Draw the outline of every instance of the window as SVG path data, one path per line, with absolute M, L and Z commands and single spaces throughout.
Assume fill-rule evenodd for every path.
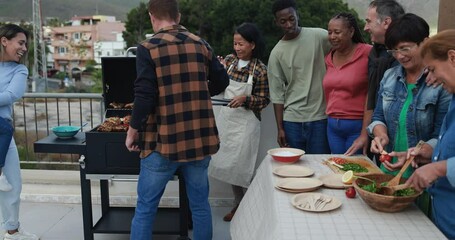
M 73 39 L 79 40 L 80 38 L 80 33 L 76 32 L 77 33 L 73 33 Z
M 81 35 L 81 39 L 84 41 L 89 41 L 91 38 L 91 33 L 87 32 L 86 33 L 82 33 Z
M 113 52 L 114 56 L 120 56 L 124 55 L 124 51 L 123 50 L 119 50 L 118 49 L 114 50 L 114 54 Z
M 63 47 L 58 47 L 57 52 L 61 54 L 63 54 L 67 52 L 67 48 Z

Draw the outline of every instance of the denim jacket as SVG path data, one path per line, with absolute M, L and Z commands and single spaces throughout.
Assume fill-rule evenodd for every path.
M 413 100 L 408 109 L 406 126 L 407 130 L 408 146 L 411 147 L 415 146 L 419 140 L 427 141 L 434 149 L 443 119 L 447 112 L 451 98 L 451 94 L 444 90 L 441 85 L 435 88 L 431 86 L 427 86 L 425 82 L 426 76 L 422 72 L 416 83 L 416 87 L 413 91 Z M 375 126 L 380 125 L 386 126 L 389 139 L 389 144 L 385 147 L 388 152 L 393 151 L 398 128 L 398 123 L 400 114 L 405 101 L 407 97 L 407 86 L 405 77 L 406 75 L 405 69 L 401 65 L 392 68 L 386 71 L 380 85 L 377 103 L 372 117 L 372 121 L 367 130 L 373 138 L 373 130 Z
M 428 190 L 432 197 L 432 213 L 434 222 L 449 239 L 455 239 L 455 191 L 455 97 L 452 97 L 450 108 L 442 125 L 438 143 L 433 152 L 433 162 L 447 160 L 447 165 L 446 176 L 438 178 Z

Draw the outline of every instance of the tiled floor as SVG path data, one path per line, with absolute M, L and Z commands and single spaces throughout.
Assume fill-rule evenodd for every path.
M 22 201 L 21 206 L 20 218 L 21 226 L 27 231 L 39 235 L 41 240 L 83 240 L 83 230 L 81 205 L 77 204 L 34 203 Z M 228 207 L 212 207 L 213 221 L 213 240 L 230 240 L 229 227 L 229 223 L 223 222 L 222 217 L 231 209 Z M 95 234 L 95 240 L 129 240 L 129 234 Z M 100 215 L 100 206 L 94 204 L 93 209 L 94 219 L 98 219 Z M 160 240 L 175 240 L 179 236 L 157 236 L 153 239 Z

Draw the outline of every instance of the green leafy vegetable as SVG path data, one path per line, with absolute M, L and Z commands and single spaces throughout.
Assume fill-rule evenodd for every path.
M 397 190 L 394 194 L 394 196 L 410 196 L 416 194 L 416 190 L 413 188 L 405 188 L 407 189 Z M 378 193 L 379 189 L 379 188 L 375 182 L 372 183 L 360 186 L 363 190 L 374 193 Z M 381 188 L 382 187 L 387 186 L 388 182 L 383 182 L 379 184 Z
M 364 167 L 359 164 L 355 163 L 344 163 L 346 164 L 341 164 L 343 167 L 342 171 L 347 171 L 352 170 L 354 172 L 368 172 L 368 170 Z
M 407 189 L 397 190 L 394 194 L 394 196 L 410 196 L 415 194 L 416 193 L 415 189 L 411 188 L 405 188 Z
M 376 184 L 376 182 L 372 182 L 372 183 L 361 186 L 360 187 L 366 191 L 376 193 L 377 189 Z

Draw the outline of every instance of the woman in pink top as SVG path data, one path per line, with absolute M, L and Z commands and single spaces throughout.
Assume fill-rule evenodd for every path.
M 353 15 L 349 13 L 341 13 L 336 15 L 329 21 L 328 28 L 329 41 L 332 45 L 332 49 L 326 57 L 325 62 L 327 67 L 327 71 L 323 81 L 323 85 L 327 106 L 326 112 L 328 116 L 328 127 L 327 132 L 330 149 L 333 154 L 345 154 L 357 139 L 367 139 L 366 127 L 369 123 L 363 123 L 363 116 L 366 99 L 368 83 L 368 55 L 371 49 L 371 45 L 366 44 L 361 35 L 360 30 Z M 357 153 L 362 153 L 360 149 Z

